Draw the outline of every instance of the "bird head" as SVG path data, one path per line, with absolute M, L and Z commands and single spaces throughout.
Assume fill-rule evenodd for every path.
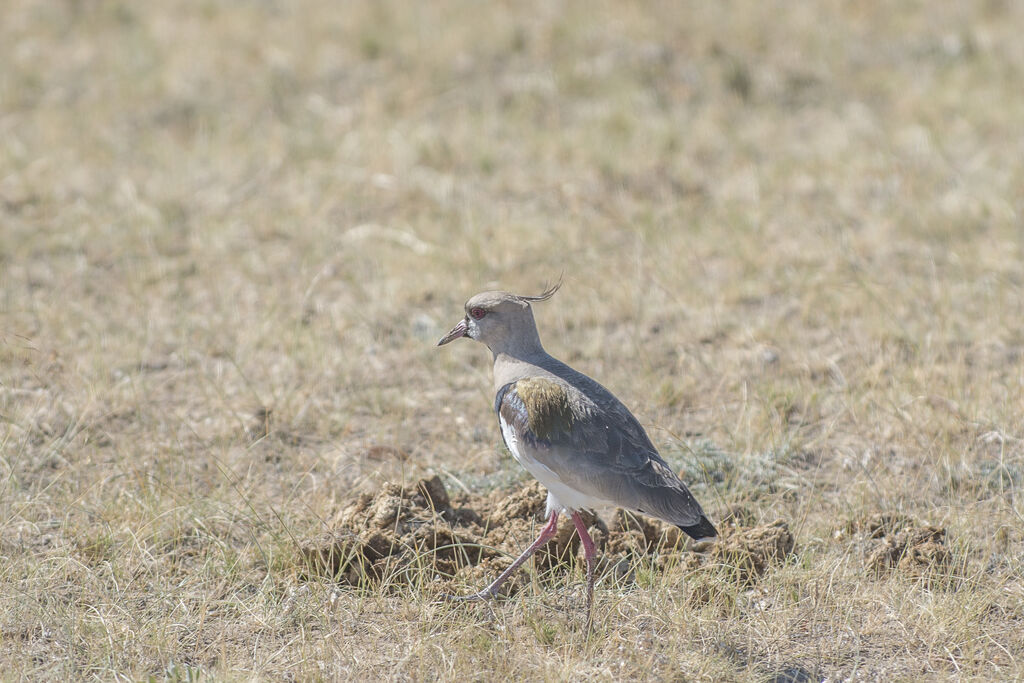
M 466 337 L 483 343 L 496 355 L 503 352 L 527 352 L 541 349 L 530 303 L 549 299 L 562 286 L 560 281 L 538 296 L 524 296 L 502 291 L 489 291 L 474 295 L 465 303 L 465 317 L 454 326 L 451 331 L 438 342 L 438 347 L 461 337 Z

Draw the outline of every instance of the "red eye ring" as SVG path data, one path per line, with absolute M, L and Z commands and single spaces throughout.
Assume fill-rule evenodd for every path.
M 481 319 L 485 316 L 487 312 L 484 308 L 474 307 L 469 312 L 471 317 L 477 320 Z

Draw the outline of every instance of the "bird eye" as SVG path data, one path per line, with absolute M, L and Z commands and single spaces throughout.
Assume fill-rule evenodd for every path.
M 474 319 L 478 320 L 484 317 L 487 312 L 483 308 L 475 307 L 470 310 L 470 314 Z

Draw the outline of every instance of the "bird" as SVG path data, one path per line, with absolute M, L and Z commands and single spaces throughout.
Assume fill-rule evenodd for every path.
M 579 511 L 617 507 L 658 518 L 676 525 L 691 538 L 701 540 L 716 537 L 718 532 L 684 482 L 662 458 L 638 420 L 620 400 L 601 384 L 548 354 L 541 343 L 531 304 L 549 300 L 561 288 L 561 280 L 538 296 L 522 296 L 503 291 L 486 291 L 472 296 L 464 305 L 465 316 L 436 344 L 442 346 L 462 337 L 484 343 L 493 355 L 494 407 L 504 444 L 514 459 L 547 488 L 546 523 L 536 540 L 490 584 L 473 595 L 449 596 L 455 600 L 484 600 L 496 597 L 500 587 L 529 557 L 555 535 L 560 513 L 570 515 L 584 550 L 586 565 L 586 611 L 588 627 L 592 626 L 592 612 L 597 550 Z

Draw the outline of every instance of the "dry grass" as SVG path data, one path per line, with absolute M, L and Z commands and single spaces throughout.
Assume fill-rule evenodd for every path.
M 0 35 L 0 670 L 6 678 L 279 678 L 816 680 L 1024 678 L 1024 506 L 1024 136 L 1024 12 L 1018 2 L 882 3 L 533 3 L 130 2 L 14 0 L 5 4 Z M 580 632 L 579 573 L 491 606 L 439 605 L 424 581 L 361 590 L 306 576 L 298 547 L 326 528 L 354 491 L 439 472 L 451 488 L 479 492 L 523 477 L 497 446 L 486 351 L 468 343 L 432 348 L 472 292 L 495 284 L 530 293 L 564 270 L 566 287 L 537 313 L 549 350 L 604 382 L 633 407 L 669 460 L 686 470 L 714 519 L 740 504 L 758 521 L 788 520 L 797 554 L 749 587 L 723 582 L 704 602 L 688 599 L 693 579 L 680 570 L 640 571 L 637 584 L 599 583 L 596 638 Z M 870 570 L 864 538 L 844 532 L 875 513 L 900 513 L 945 529 L 950 558 L 938 576 Z

